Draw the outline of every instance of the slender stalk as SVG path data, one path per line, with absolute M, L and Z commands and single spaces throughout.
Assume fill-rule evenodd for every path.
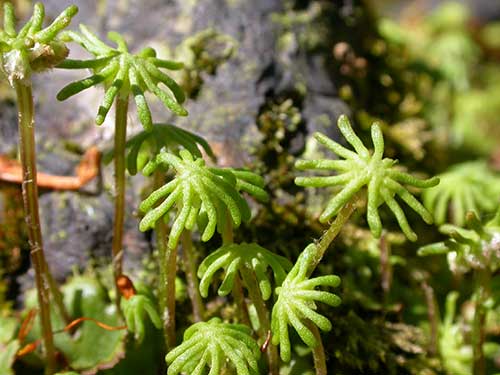
M 311 274 L 320 262 L 332 241 L 334 240 L 342 228 L 346 223 L 355 210 L 358 201 L 360 197 L 358 193 L 348 202 L 344 205 L 338 214 L 333 222 L 327 230 L 320 239 L 316 245 L 316 253 L 314 258 L 309 269 L 309 275 Z
M 66 325 L 70 324 L 72 320 L 67 310 L 63 300 L 63 296 L 58 287 L 48 267 L 47 262 L 45 265 L 46 268 L 50 291 L 54 301 L 57 309 L 61 317 L 64 321 Z
M 115 184 L 115 207 L 113 229 L 112 249 L 113 265 L 113 269 L 115 280 L 122 274 L 123 262 L 123 230 L 125 211 L 125 152 L 128 105 L 128 97 L 126 98 L 117 98 L 115 104 L 115 123 L 114 146 L 114 162 Z M 120 295 L 117 290 L 117 299 Z
M 240 313 L 240 318 L 242 323 L 250 326 L 251 324 L 248 312 L 248 308 L 246 304 L 241 281 L 240 276 L 236 274 L 233 286 L 232 294 L 238 309 Z M 231 219 L 228 212 L 227 214 L 224 227 L 222 233 L 222 240 L 224 245 L 230 244 L 234 242 L 233 235 L 233 229 Z
M 322 341 L 318 327 L 310 321 L 306 319 L 305 324 L 311 331 L 318 342 L 317 346 L 313 350 L 313 355 L 314 367 L 316 371 L 316 375 L 327 375 L 326 358 L 324 347 Z
M 18 110 L 20 152 L 23 172 L 23 181 L 22 185 L 23 199 L 30 249 L 31 259 L 35 273 L 35 278 L 40 316 L 43 343 L 47 362 L 45 372 L 49 375 L 54 373 L 56 368 L 56 362 L 50 315 L 49 284 L 48 267 L 44 255 L 39 213 L 37 180 L 35 139 L 34 130 L 34 108 L 31 87 L 20 82 L 14 82 L 17 96 Z
M 234 242 L 233 229 L 232 222 L 229 214 L 227 211 L 226 216 L 224 223 L 224 226 L 222 232 L 222 241 L 224 245 L 230 244 Z
M 245 267 L 243 267 L 240 272 L 247 289 L 250 297 L 256 309 L 260 324 L 259 328 L 261 337 L 265 338 L 270 330 L 270 322 L 268 309 L 262 297 L 255 275 Z M 274 375 L 279 375 L 279 364 L 277 348 L 274 344 L 267 347 L 267 355 L 269 367 L 269 374 Z
M 424 292 L 427 308 L 428 318 L 430 326 L 429 351 L 430 355 L 436 355 L 438 350 L 437 348 L 438 344 L 439 326 L 439 312 L 434 290 L 428 283 L 426 279 L 422 283 L 422 287 Z
M 483 348 L 485 340 L 485 329 L 486 309 L 485 304 L 490 295 L 490 290 L 491 272 L 487 267 L 476 271 L 475 278 L 476 276 L 475 297 L 475 310 L 472 331 L 473 361 L 473 375 L 486 375 L 484 349 Z
M 240 277 L 237 275 L 235 278 L 232 293 L 234 299 L 239 312 L 240 312 L 240 319 L 242 323 L 251 327 L 251 323 L 248 312 L 248 307 L 244 296 L 242 284 Z
M 349 219 L 354 212 L 358 201 L 360 197 L 360 193 L 358 193 L 348 202 L 344 205 L 333 222 L 320 239 L 316 245 L 316 252 L 308 270 L 308 275 L 311 275 L 320 262 L 332 242 Z M 324 349 L 319 332 L 316 326 L 307 322 L 316 338 L 319 343 L 313 350 L 313 357 L 317 375 L 326 375 L 327 373 Z
M 167 351 L 173 349 L 176 343 L 175 330 L 175 287 L 176 265 L 176 249 L 172 250 L 168 248 L 168 231 L 167 224 L 162 220 L 158 220 L 155 227 L 156 237 L 156 243 L 159 259 L 159 269 L 160 273 L 158 282 L 159 304 L 163 325 L 164 340 Z M 155 190 L 163 186 L 164 178 L 160 170 L 154 172 L 154 188 Z
M 163 259 L 166 275 L 166 308 L 164 311 L 164 325 L 166 330 L 167 340 L 167 349 L 170 350 L 174 348 L 176 344 L 175 327 L 175 309 L 176 305 L 175 294 L 175 283 L 177 268 L 177 248 L 171 248 L 167 247 L 165 254 L 165 258 Z
M 198 322 L 203 320 L 205 311 L 199 290 L 199 282 L 196 273 L 197 267 L 195 257 L 193 251 L 193 245 L 190 231 L 184 230 L 181 236 L 182 248 L 183 252 L 182 252 L 188 287 L 188 294 L 191 300 L 194 320 Z
M 392 283 L 392 267 L 390 263 L 391 249 L 389 241 L 387 240 L 385 231 L 383 231 L 382 235 L 379 241 L 380 259 L 381 285 L 382 290 L 383 294 L 383 304 L 384 314 L 386 313 L 389 306 L 390 298 L 390 291 Z

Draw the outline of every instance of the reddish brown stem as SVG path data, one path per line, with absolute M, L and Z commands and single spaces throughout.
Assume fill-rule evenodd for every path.
M 55 347 L 54 346 L 50 316 L 50 297 L 48 268 L 44 255 L 39 213 L 35 142 L 34 127 L 34 108 L 31 87 L 20 82 L 14 82 L 17 95 L 19 122 L 19 142 L 23 176 L 22 186 L 24 207 L 29 240 L 31 260 L 35 273 L 35 278 L 40 316 L 43 343 L 47 363 L 45 373 L 50 375 L 54 373 L 56 369 Z

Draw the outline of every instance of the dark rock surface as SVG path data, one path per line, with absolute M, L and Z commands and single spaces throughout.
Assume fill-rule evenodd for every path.
M 186 106 L 190 114 L 187 118 L 175 118 L 156 101 L 151 101 L 155 122 L 171 122 L 206 136 L 220 156 L 219 163 L 240 167 L 252 161 L 252 151 L 263 142 L 257 123 L 261 110 L 268 101 L 292 98 L 305 123 L 306 132 L 295 142 L 290 142 L 294 154 L 299 154 L 308 132 L 320 130 L 334 136 L 336 132 L 332 120 L 348 110 L 337 96 L 332 67 L 331 49 L 336 40 L 331 36 L 345 26 L 341 22 L 325 21 L 331 12 L 350 18 L 353 10 L 352 1 L 321 1 L 243 0 L 181 0 L 109 1 L 105 2 L 45 0 L 47 15 L 54 15 L 73 2 L 81 8 L 72 25 L 73 30 L 80 23 L 85 23 L 103 37 L 108 30 L 122 31 L 134 51 L 147 44 L 152 45 L 161 53 L 167 51 L 175 55 L 174 48 L 190 36 L 212 27 L 235 40 L 237 50 L 228 60 L 218 66 L 214 73 L 200 73 L 203 81 L 196 96 L 188 101 Z M 68 150 L 76 148 L 83 150 L 92 145 L 110 147 L 113 131 L 113 115 L 108 116 L 104 126 L 96 127 L 93 122 L 102 94 L 98 89 L 89 89 L 61 104 L 55 98 L 55 93 L 71 80 L 83 78 L 83 72 L 57 70 L 36 77 L 34 90 L 37 104 L 37 134 L 41 170 L 59 174 L 71 174 L 80 157 Z M 112 168 L 106 167 L 103 174 L 103 190 L 94 196 L 75 192 L 43 192 L 40 200 L 45 246 L 52 269 L 58 278 L 63 278 L 75 267 L 83 267 L 91 257 L 101 257 L 110 254 L 113 212 L 112 195 Z M 128 179 L 129 186 L 125 241 L 126 264 L 136 265 L 141 253 L 150 250 L 149 239 L 137 230 L 137 219 L 133 215 L 145 180 L 136 177 Z M 16 116 L 14 107 L 5 100 L 1 105 L 0 124 L 0 152 L 12 152 L 17 143 Z M 133 112 L 129 117 L 131 134 L 141 129 Z M 71 49 L 71 58 L 85 58 L 85 53 L 77 46 Z M 310 42 L 309 37 L 319 38 L 320 42 Z M 310 29 L 316 21 L 320 29 Z M 294 11 L 290 11 L 292 3 L 296 3 Z

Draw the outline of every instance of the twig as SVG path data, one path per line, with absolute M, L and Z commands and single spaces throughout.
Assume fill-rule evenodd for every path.
M 36 182 L 38 187 L 53 190 L 77 190 L 99 175 L 100 157 L 100 153 L 96 146 L 88 148 L 76 169 L 76 176 L 68 176 L 54 175 L 41 172 L 37 172 Z M 13 183 L 20 184 L 23 182 L 23 174 L 21 164 L 16 160 L 8 158 L 6 155 L 0 155 L 0 180 Z

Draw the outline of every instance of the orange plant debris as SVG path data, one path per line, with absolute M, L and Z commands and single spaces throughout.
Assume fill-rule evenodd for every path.
M 95 146 L 88 149 L 76 169 L 76 176 L 63 176 L 55 175 L 39 172 L 37 174 L 37 185 L 42 188 L 57 190 L 77 190 L 96 177 L 99 173 L 100 153 Z M 0 181 L 4 181 L 21 184 L 23 179 L 22 165 L 16 160 L 10 159 L 4 155 L 0 155 Z

